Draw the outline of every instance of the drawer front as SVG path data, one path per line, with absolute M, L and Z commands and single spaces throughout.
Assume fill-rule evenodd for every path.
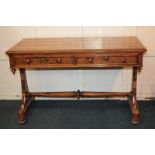
M 91 57 L 79 57 L 77 60 L 77 64 L 87 64 L 92 65 L 90 64 L 94 65 L 92 64 L 105 65 L 136 65 L 137 63 L 137 57 L 132 56 L 128 57 L 124 56 L 107 56 L 93 57 L 89 56 Z
M 74 63 L 73 62 L 73 61 L 72 57 L 34 57 L 30 58 L 26 58 L 16 59 L 16 65 L 30 65 L 28 66 L 33 65 L 37 65 L 35 66 L 40 65 L 38 66 L 43 65 L 43 66 L 46 65 L 44 66 L 49 65 L 60 65 L 67 64 L 65 65 L 70 64 Z
M 127 66 L 138 65 L 137 58 L 137 56 L 102 56 L 104 55 L 98 56 L 87 55 L 85 56 L 78 56 L 54 57 L 33 57 L 17 58 L 15 59 L 15 63 L 17 67 L 23 67 L 21 66 L 28 67 L 47 67 L 61 67 L 65 66 L 70 67 L 68 66 L 75 67 L 81 67 L 79 66 L 85 67 L 89 67 L 102 66 L 100 67 L 109 66 Z

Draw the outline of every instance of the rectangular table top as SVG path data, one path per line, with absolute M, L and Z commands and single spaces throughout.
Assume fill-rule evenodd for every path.
M 6 52 L 7 54 L 20 53 L 29 53 L 52 52 L 77 52 L 82 51 L 80 52 L 91 51 L 99 51 L 97 52 L 104 51 L 110 51 L 117 52 L 124 51 L 131 52 L 133 51 L 142 52 L 142 53 L 146 51 L 145 47 L 142 44 L 139 40 L 138 38 L 134 37 L 88 37 L 84 38 L 26 38 L 17 43 L 16 45 L 11 48 Z

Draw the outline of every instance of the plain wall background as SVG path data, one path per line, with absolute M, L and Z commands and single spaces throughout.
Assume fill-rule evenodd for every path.
M 21 90 L 20 85 L 19 73 L 18 70 L 14 76 L 9 68 L 9 62 L 8 58 L 5 53 L 5 51 L 19 41 L 24 38 L 31 37 L 72 37 L 105 36 L 137 36 L 147 49 L 148 50 L 144 57 L 144 66 L 142 72 L 138 76 L 138 99 L 144 99 L 147 97 L 155 97 L 155 27 L 148 27 L 124 26 L 88 27 L 89 26 L 82 27 L 62 26 L 58 27 L 54 26 L 46 27 L 39 26 L 21 27 L 16 26 L 2 27 L 1 25 L 0 30 L 0 99 L 19 99 Z M 53 91 L 74 90 L 81 89 L 79 90 L 106 91 L 129 91 L 131 83 L 131 69 L 126 69 L 124 70 L 76 70 L 68 71 L 64 70 L 58 71 L 46 70 L 31 70 L 27 71 L 28 82 L 30 90 L 35 91 Z

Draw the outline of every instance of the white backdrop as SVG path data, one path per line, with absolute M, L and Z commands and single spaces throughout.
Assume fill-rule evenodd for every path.
M 66 26 L 57 27 L 53 26 L 49 27 L 16 27 L 0 27 L 0 99 L 16 99 L 20 98 L 20 83 L 19 74 L 18 70 L 14 76 L 9 69 L 9 63 L 7 55 L 6 57 L 5 51 L 17 42 L 23 38 L 30 37 L 75 37 L 98 36 L 137 36 L 145 46 L 148 50 L 144 57 L 144 66 L 142 72 L 138 76 L 138 99 L 144 99 L 147 97 L 155 97 L 155 33 L 155 27 L 131 27 L 125 26 L 101 27 L 72 27 Z M 112 91 L 129 91 L 131 83 L 131 69 L 126 69 L 124 70 L 72 70 L 68 71 L 64 70 L 55 71 L 47 70 L 49 71 L 39 70 L 31 70 L 27 72 L 29 86 L 31 91 L 51 91 L 70 90 L 74 90 L 81 89 L 79 90 Z

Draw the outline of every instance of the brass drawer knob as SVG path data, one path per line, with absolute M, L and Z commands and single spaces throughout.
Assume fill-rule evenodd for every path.
M 93 63 L 93 58 L 90 58 L 89 56 L 88 61 L 89 63 Z
M 29 59 L 26 59 L 26 63 L 29 64 L 31 63 L 31 59 L 27 58 Z
M 107 61 L 109 60 L 109 56 L 104 56 L 104 60 Z
M 126 59 L 125 58 L 121 58 L 121 62 L 124 63 L 126 63 Z
M 57 63 L 61 63 L 62 61 L 62 59 L 61 58 L 57 58 Z

